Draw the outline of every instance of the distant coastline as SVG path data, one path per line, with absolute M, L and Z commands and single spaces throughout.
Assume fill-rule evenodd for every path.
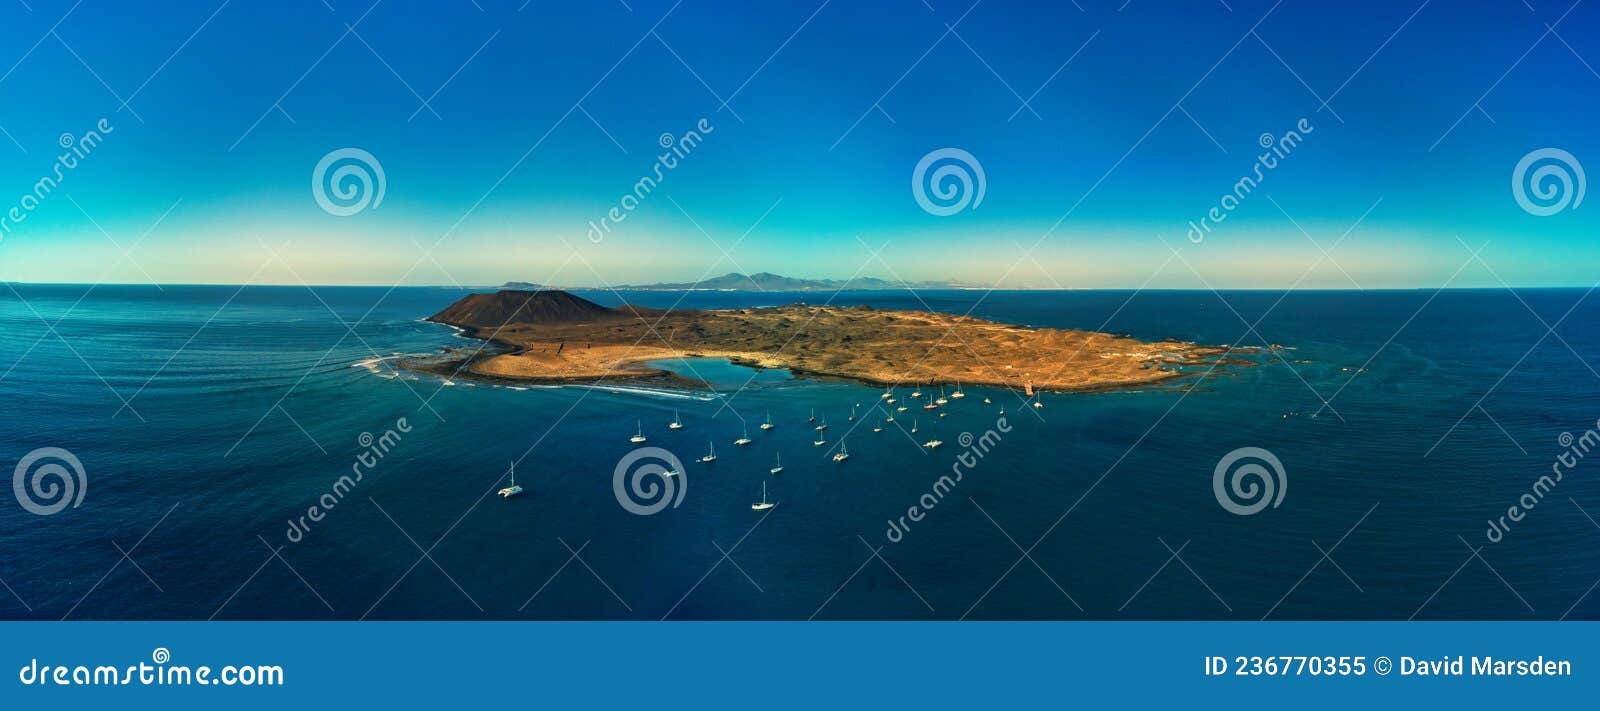
M 951 281 L 911 281 L 889 280 L 873 277 L 853 277 L 845 280 L 796 278 L 763 272 L 748 275 L 736 272 L 692 282 L 667 282 L 610 286 L 603 288 L 619 291 L 768 291 L 779 292 L 802 291 L 818 291 L 936 289 L 987 289 L 988 287 Z M 519 290 L 558 290 L 591 289 L 595 287 L 559 287 L 519 281 L 508 281 L 499 288 Z

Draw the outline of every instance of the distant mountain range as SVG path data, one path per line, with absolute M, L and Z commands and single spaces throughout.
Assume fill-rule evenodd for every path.
M 847 280 L 791 278 L 767 272 L 752 274 L 731 273 L 695 282 L 663 283 L 636 285 L 620 285 L 612 288 L 621 291 L 675 291 L 698 290 L 735 291 L 819 291 L 913 289 L 950 289 L 971 288 L 967 285 L 953 281 L 919 281 L 909 282 L 893 281 L 872 277 L 858 277 Z M 511 281 L 501 287 L 508 289 L 531 289 L 548 288 L 525 282 Z

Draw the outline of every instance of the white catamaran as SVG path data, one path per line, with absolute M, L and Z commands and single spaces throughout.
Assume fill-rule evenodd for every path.
M 503 498 L 508 498 L 523 493 L 523 488 L 515 483 L 515 462 L 512 462 L 509 469 L 510 475 L 510 485 L 499 490 L 498 494 Z

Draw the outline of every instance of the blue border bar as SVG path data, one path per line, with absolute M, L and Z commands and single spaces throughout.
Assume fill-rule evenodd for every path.
M 287 704 L 412 708 L 470 703 L 515 704 L 507 708 L 828 708 L 832 707 L 981 708 L 1028 706 L 1207 707 L 1345 708 L 1358 703 L 1464 703 L 1468 709 L 1530 701 L 1592 701 L 1600 687 L 1600 649 L 1597 623 L 1200 622 L 870 623 L 170 623 L 0 623 L 1 700 L 27 708 L 120 707 L 282 709 Z M 168 666 L 275 665 L 284 669 L 282 686 L 64 686 L 22 683 L 30 665 L 150 665 L 156 648 L 168 650 Z M 1459 657 L 1468 673 L 1473 656 L 1568 662 L 1571 675 L 1513 676 L 1422 676 L 1401 673 L 1402 657 L 1434 660 Z M 1237 675 L 1237 656 L 1364 657 L 1365 673 L 1340 675 Z M 1225 657 L 1230 673 L 1206 675 L 1206 658 Z M 1390 658 L 1389 674 L 1377 674 L 1377 657 Z

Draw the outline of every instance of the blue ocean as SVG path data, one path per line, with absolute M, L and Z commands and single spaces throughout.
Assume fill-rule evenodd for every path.
M 653 383 L 541 386 L 456 379 L 397 367 L 401 359 L 482 345 L 422 319 L 467 293 L 453 288 L 11 285 L 0 293 L 0 464 L 18 467 L 0 510 L 0 618 L 21 620 L 392 619 L 1312 619 L 1600 619 L 1600 459 L 1584 460 L 1600 415 L 1600 305 L 1583 290 L 1253 291 L 843 292 L 832 303 L 900 309 L 928 308 L 1013 323 L 1262 348 L 1252 365 L 1225 365 L 1201 380 L 1101 393 L 1026 395 L 970 386 L 936 413 L 914 406 L 886 424 L 882 389 L 704 360 L 662 364 L 706 385 L 681 389 Z M 720 309 L 824 301 L 829 293 L 577 292 L 601 304 Z M 674 498 L 646 515 L 616 474 L 637 433 L 678 459 L 683 473 L 636 483 Z M 1218 479 L 1218 466 L 1238 451 L 1271 453 L 1277 468 L 1254 463 L 1254 477 Z M 513 462 L 521 496 L 498 497 Z M 1259 507 L 1232 498 L 1272 487 Z M 819 448 L 813 415 L 829 424 Z M 1003 368 L 1007 353 L 980 354 Z

